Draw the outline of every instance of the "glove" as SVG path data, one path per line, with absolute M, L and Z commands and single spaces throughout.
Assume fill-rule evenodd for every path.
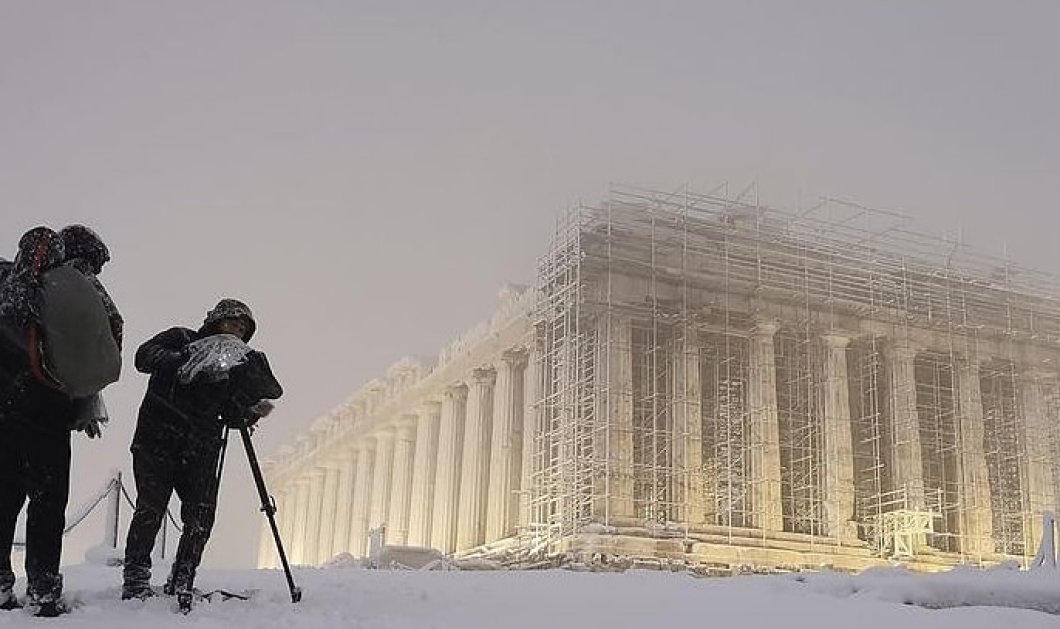
M 72 428 L 77 431 L 84 432 L 91 440 L 102 436 L 102 427 L 110 420 L 103 399 L 100 394 L 85 398 L 74 399 L 74 416 L 72 424 Z
M 254 421 L 268 416 L 274 408 L 274 404 L 268 399 L 262 399 L 257 402 L 248 408 L 248 414 L 255 419 Z

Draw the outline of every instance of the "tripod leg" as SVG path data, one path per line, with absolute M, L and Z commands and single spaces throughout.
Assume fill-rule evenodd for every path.
M 248 459 L 257 490 L 262 503 L 261 510 L 268 519 L 281 563 L 284 570 L 293 604 L 301 601 L 302 590 L 296 585 L 283 547 L 282 542 L 275 518 L 276 509 L 274 501 L 269 496 L 251 440 L 247 427 L 240 427 L 240 434 Z

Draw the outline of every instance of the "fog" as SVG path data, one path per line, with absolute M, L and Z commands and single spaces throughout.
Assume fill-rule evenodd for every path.
M 19 235 L 34 225 L 88 224 L 106 240 L 114 257 L 102 277 L 126 319 L 126 366 L 122 381 L 106 390 L 112 421 L 99 442 L 75 436 L 72 506 L 94 493 L 115 467 L 131 478 L 128 446 L 147 379 L 131 367 L 138 344 L 172 325 L 198 327 L 207 309 L 224 295 L 245 300 L 258 317 L 254 346 L 266 352 L 287 393 L 255 439 L 266 457 L 403 355 L 434 355 L 452 337 L 488 315 L 504 282 L 531 282 L 558 213 L 575 202 L 601 199 L 612 182 L 675 189 L 686 184 L 705 192 L 726 181 L 737 190 L 757 181 L 763 203 L 797 210 L 825 194 L 908 214 L 919 230 L 953 237 L 1050 272 L 1060 272 L 1055 235 L 1060 228 L 1060 44 L 1060 5 L 1052 2 L 445 2 L 378 1 L 70 2 L 0 0 L 0 256 L 12 258 Z M 245 461 L 236 447 L 229 456 L 218 519 L 205 564 L 244 568 L 255 561 L 260 517 Z M 103 537 L 103 518 L 97 514 L 67 538 L 65 561 L 74 562 Z

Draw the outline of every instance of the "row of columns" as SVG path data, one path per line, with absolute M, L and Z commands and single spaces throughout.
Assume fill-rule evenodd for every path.
M 749 335 L 747 402 L 749 419 L 750 495 L 755 520 L 752 525 L 764 531 L 784 531 L 781 450 L 777 390 L 775 335 L 781 327 L 774 321 L 758 321 Z M 847 355 L 851 337 L 826 333 L 819 338 L 823 351 L 820 376 L 822 405 L 824 521 L 827 534 L 845 543 L 856 543 L 854 450 Z M 634 515 L 632 460 L 632 336 L 631 319 L 613 316 L 601 321 L 601 331 L 611 342 L 601 371 L 606 374 L 609 419 L 607 433 L 608 469 L 595 514 L 605 523 Z M 991 498 L 984 441 L 984 424 L 978 362 L 960 357 L 955 364 L 960 462 L 964 494 L 961 516 L 964 551 L 976 554 L 993 552 Z M 915 366 L 919 349 L 897 338 L 881 345 L 888 368 L 893 438 L 891 457 L 893 484 L 905 491 L 907 509 L 927 509 Z M 1026 445 L 1024 475 L 1033 541 L 1040 537 L 1040 513 L 1053 508 L 1057 499 L 1046 429 L 1047 422 L 1045 377 L 1032 374 L 1021 379 L 1022 407 L 1026 409 L 1021 442 Z M 698 469 L 702 464 L 698 403 L 685 403 L 689 408 L 675 407 L 676 430 L 688 443 L 674 443 L 674 463 L 684 469 Z M 686 349 L 675 363 L 678 380 L 674 388 L 687 400 L 700 398 L 699 370 L 683 363 L 698 359 L 698 349 Z M 703 488 L 688 482 L 688 523 L 706 523 L 708 507 L 702 504 Z M 694 332 L 685 341 L 697 348 Z
M 282 536 L 290 541 L 289 557 L 294 564 L 319 564 L 342 552 L 364 557 L 370 530 L 385 524 L 387 544 L 433 547 L 449 554 L 513 535 L 519 516 L 519 491 L 522 484 L 522 449 L 527 353 L 517 350 L 504 353 L 496 364 L 473 369 L 465 381 L 448 387 L 437 400 L 431 400 L 355 441 L 354 446 L 341 456 L 319 463 L 276 491 L 277 513 Z M 263 533 L 258 564 L 272 567 L 277 561 L 271 550 L 271 536 Z

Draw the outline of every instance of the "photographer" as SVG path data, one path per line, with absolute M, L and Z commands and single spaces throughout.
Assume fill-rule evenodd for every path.
M 225 429 L 266 416 L 272 407 L 266 400 L 279 398 L 283 391 L 272 373 L 264 354 L 246 347 L 257 327 L 250 309 L 239 300 L 223 299 L 209 312 L 200 330 L 177 327 L 162 332 L 139 347 L 134 361 L 138 370 L 151 376 L 141 407 L 132 446 L 134 476 L 138 495 L 127 538 L 122 599 L 145 599 L 155 594 L 150 585 L 151 552 L 172 492 L 176 492 L 181 502 L 182 531 L 171 573 L 164 589 L 190 600 L 195 574 L 214 522 L 217 496 L 217 468 Z

